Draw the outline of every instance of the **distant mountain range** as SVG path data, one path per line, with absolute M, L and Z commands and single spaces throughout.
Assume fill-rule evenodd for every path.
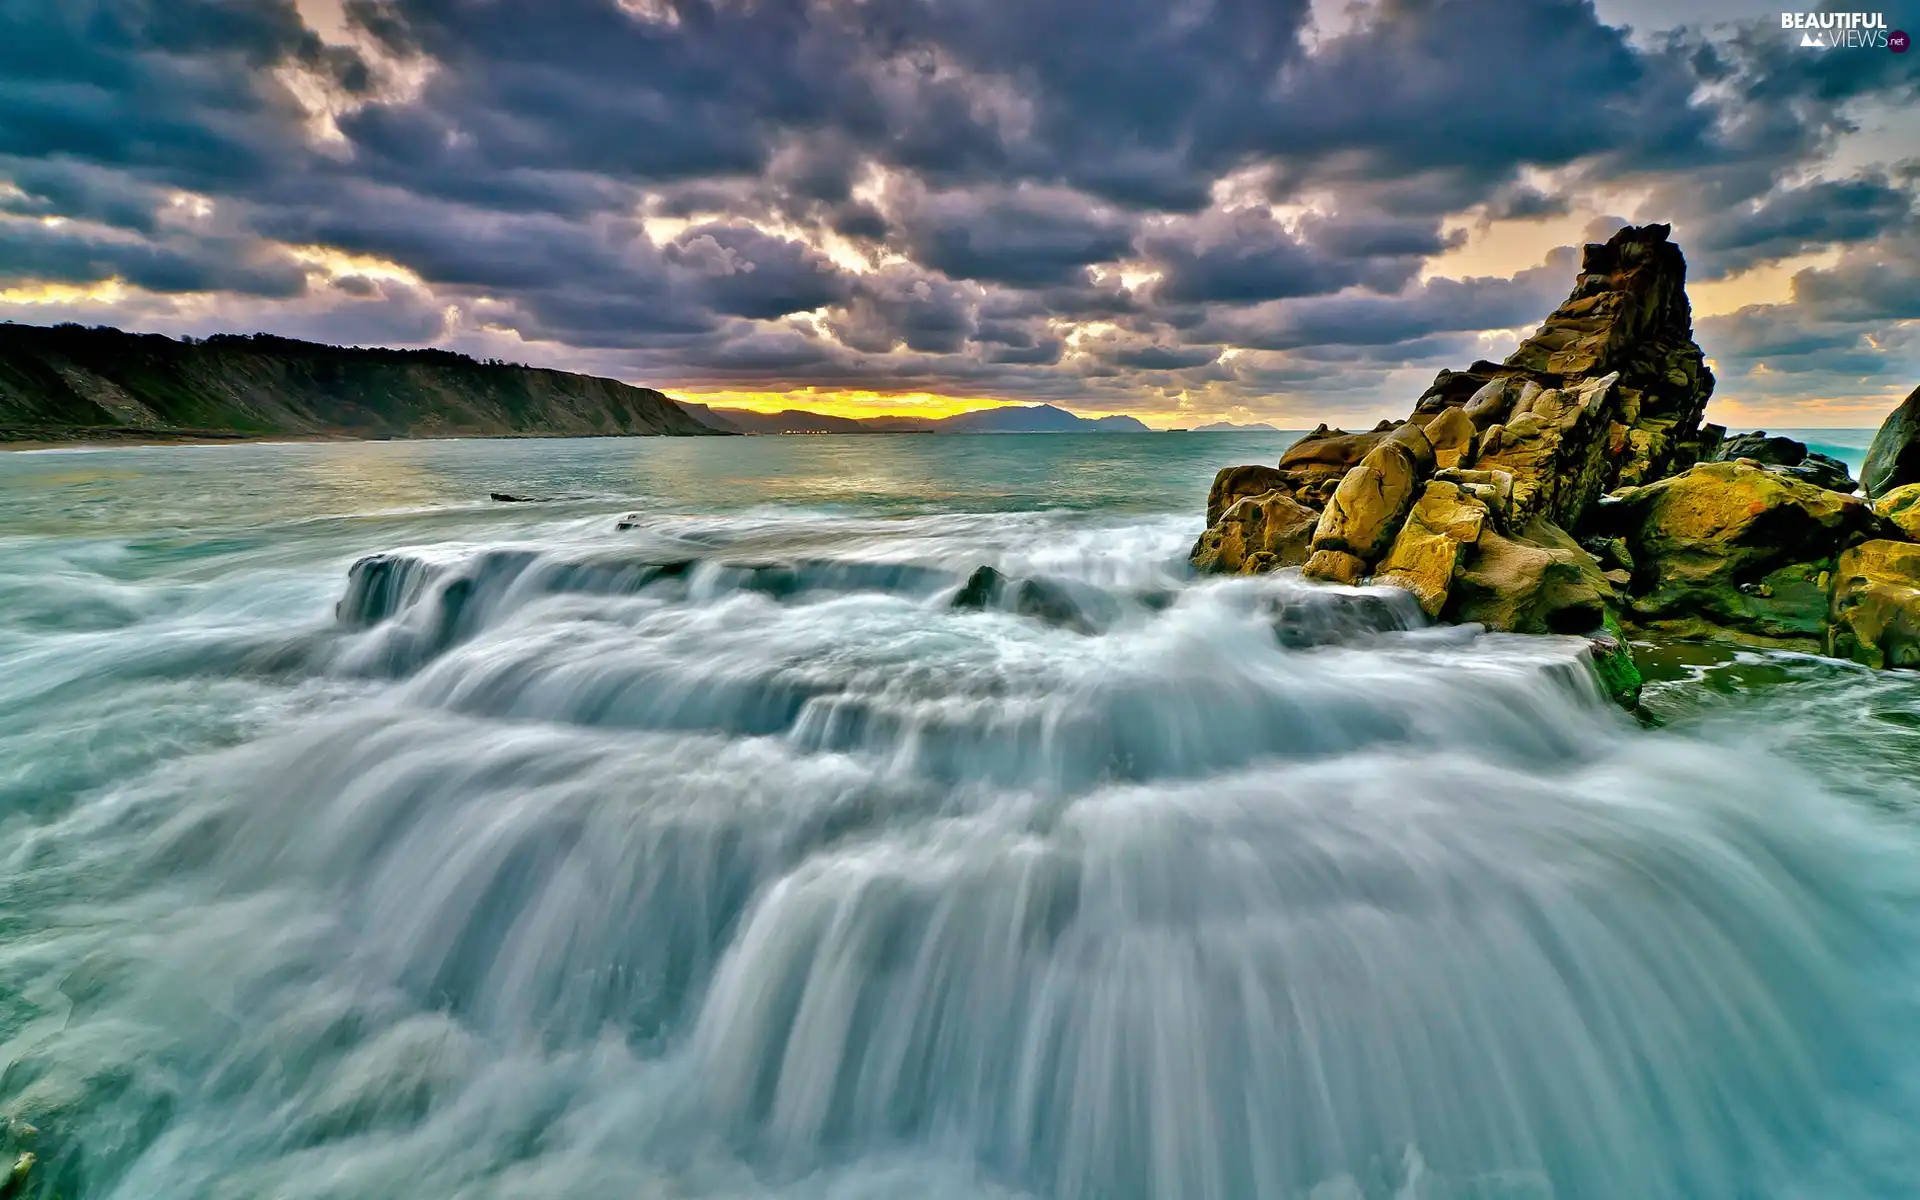
M 1150 428 L 1135 418 L 1124 416 L 1085 418 L 1053 405 L 1009 406 L 974 411 L 939 419 L 885 416 L 865 418 L 842 417 L 799 410 L 765 413 L 733 408 L 719 408 L 683 401 L 680 406 L 700 421 L 719 431 L 758 434 L 866 433 L 1024 433 L 1151 432 Z
M 1215 422 L 1193 428 L 1191 432 L 1281 432 L 1275 426 L 1262 422 L 1244 424 L 1237 424 L 1230 422 Z

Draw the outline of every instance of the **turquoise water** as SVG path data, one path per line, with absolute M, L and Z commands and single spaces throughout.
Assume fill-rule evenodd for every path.
M 1403 596 L 1266 579 L 1194 581 L 1181 569 L 1215 468 L 1275 458 L 1291 434 L 376 443 L 109 450 L 0 455 L 0 1140 L 39 1155 L 30 1195 L 90 1197 L 1354 1197 L 1893 1197 L 1911 1195 L 1920 938 L 1920 686 L 1798 655 L 1671 651 L 1645 728 L 1603 701 L 1574 642 L 1426 628 Z M 980 606 L 954 603 L 978 566 L 1005 578 Z

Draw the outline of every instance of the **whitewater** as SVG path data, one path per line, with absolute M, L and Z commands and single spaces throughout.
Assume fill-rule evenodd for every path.
M 1183 567 L 1215 468 L 1276 458 L 1288 434 L 433 442 L 127 449 L 0 455 L 0 1150 L 37 1156 L 25 1195 L 73 1200 L 511 1197 L 1056 1197 L 1062 1200 L 1534 1200 L 1594 1197 L 1910 1197 L 1920 1174 L 1920 684 L 1811 656 L 1655 646 L 1644 714 L 1605 701 L 1581 641 L 1430 627 L 1403 593 L 1306 585 L 1291 577 L 1196 581 Z

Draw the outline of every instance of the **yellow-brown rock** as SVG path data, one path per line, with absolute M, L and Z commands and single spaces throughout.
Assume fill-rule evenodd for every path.
M 1429 618 L 1438 617 L 1446 604 L 1457 568 L 1466 553 L 1492 524 L 1486 501 L 1451 481 L 1436 479 L 1428 481 L 1375 573 L 1375 581 L 1400 586 L 1412 592 Z
M 1278 489 L 1292 494 L 1287 478 L 1278 468 L 1255 464 L 1223 468 L 1217 473 L 1209 493 L 1207 505 L 1207 522 L 1210 527 L 1218 522 L 1222 514 L 1236 501 L 1243 498 L 1263 495 Z
M 1367 563 L 1352 554 L 1336 550 L 1318 550 L 1311 555 L 1303 571 L 1306 577 L 1328 582 L 1349 585 L 1358 584 L 1367 574 Z
M 1397 427 L 1340 480 L 1319 520 L 1312 543 L 1314 551 L 1341 551 L 1371 564 L 1385 552 L 1418 494 L 1420 485 L 1433 466 L 1433 450 L 1420 429 L 1409 424 Z M 1310 562 L 1307 574 L 1315 575 Z
M 1486 527 L 1458 566 L 1443 616 L 1454 622 L 1477 622 L 1491 629 L 1522 633 L 1585 634 L 1602 628 L 1616 600 L 1613 585 L 1604 576 L 1597 562 L 1557 525 L 1537 518 L 1520 534 L 1506 535 Z
M 1920 544 L 1882 539 L 1868 541 L 1840 553 L 1833 578 L 1826 652 L 1878 668 L 1920 668 Z
M 1447 469 L 1472 466 L 1478 445 L 1479 431 L 1461 407 L 1449 407 L 1425 423 L 1423 431 L 1433 450 L 1436 468 Z
M 1310 543 L 1320 514 L 1295 502 L 1284 490 L 1273 490 L 1262 495 L 1237 498 L 1199 538 L 1189 556 L 1195 569 L 1204 573 L 1233 574 L 1258 574 L 1281 567 L 1302 565 L 1308 560 Z
M 1909 539 L 1920 542 L 1920 482 L 1897 487 L 1874 500 L 1873 507 L 1875 512 L 1888 521 Z
M 1630 609 L 1639 623 L 1691 634 L 1726 632 L 1768 639 L 1767 643 L 1817 648 L 1827 622 L 1827 594 L 1820 581 L 1842 549 L 1875 535 L 1885 526 L 1865 501 L 1786 476 L 1749 461 L 1704 463 L 1648 486 L 1618 490 L 1596 514 L 1599 535 L 1624 537 L 1633 565 L 1634 591 Z

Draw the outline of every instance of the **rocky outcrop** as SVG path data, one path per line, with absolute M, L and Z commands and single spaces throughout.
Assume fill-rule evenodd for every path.
M 1593 634 L 1620 693 L 1628 674 L 1615 659 L 1634 627 L 1802 649 L 1870 645 L 1887 665 L 1905 665 L 1902 586 L 1914 557 L 1887 551 L 1869 559 L 1857 547 L 1920 535 L 1920 492 L 1890 494 L 1900 483 L 1920 483 L 1920 391 L 1889 419 L 1869 459 L 1866 488 L 1887 500 L 1880 513 L 1857 497 L 1844 464 L 1791 439 L 1757 433 L 1734 436 L 1702 419 L 1715 382 L 1692 335 L 1683 258 L 1664 224 L 1622 229 L 1605 244 L 1588 245 L 1571 295 L 1506 361 L 1441 372 L 1404 419 L 1354 434 L 1321 426 L 1286 452 L 1275 467 L 1229 468 L 1218 476 L 1192 563 L 1203 572 L 1258 573 L 1300 562 L 1305 577 L 1349 585 L 1370 580 L 1405 588 L 1429 617 L 1516 632 Z M 1865 582 L 1838 585 L 1843 558 Z M 1308 513 L 1317 513 L 1308 545 L 1298 542 Z
M 1920 388 L 1916 388 L 1885 420 L 1871 443 L 1863 468 L 1861 482 L 1868 497 L 1879 497 L 1898 487 L 1920 481 Z
M 1682 258 L 1663 225 L 1624 229 L 1606 244 L 1588 246 L 1572 295 L 1506 362 L 1441 372 L 1407 418 L 1358 434 L 1321 427 L 1289 449 L 1260 487 L 1272 482 L 1300 507 L 1321 510 L 1303 572 L 1307 577 L 1348 584 L 1370 577 L 1406 586 L 1429 614 L 1459 617 L 1464 610 L 1487 614 L 1498 628 L 1542 625 L 1549 610 L 1560 624 L 1591 611 L 1598 626 L 1602 608 L 1550 599 L 1567 570 L 1603 589 L 1614 586 L 1590 557 L 1575 570 L 1567 557 L 1586 555 L 1565 531 L 1580 527 L 1600 496 L 1615 487 L 1646 482 L 1710 453 L 1719 431 L 1700 422 L 1714 380 L 1692 338 Z M 1284 564 L 1245 550 L 1246 532 L 1226 527 L 1230 497 L 1252 486 L 1246 467 L 1220 474 L 1209 502 L 1209 532 L 1196 547 L 1193 562 L 1203 571 L 1256 572 Z M 1488 591 L 1504 582 L 1526 592 L 1500 604 Z M 1449 603 L 1457 584 L 1468 579 L 1472 600 Z

